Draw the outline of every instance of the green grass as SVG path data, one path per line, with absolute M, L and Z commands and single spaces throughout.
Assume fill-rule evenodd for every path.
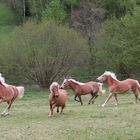
M 49 108 L 48 97 L 48 92 L 42 91 L 40 92 L 26 91 L 24 98 L 20 100 L 15 101 L 12 108 L 10 116 L 4 117 L 0 117 L 0 138 L 3 140 L 140 140 L 140 103 L 136 104 L 133 104 L 134 98 L 132 94 L 119 95 L 118 100 L 119 98 L 120 106 L 114 106 L 115 102 L 113 98 L 104 109 L 100 106 L 104 101 L 107 95 L 107 94 L 99 97 L 94 105 L 86 105 L 90 97 L 88 96 L 84 96 L 82 97 L 84 104 L 83 106 L 73 100 L 73 94 L 69 91 L 69 98 L 67 103 L 67 107 L 64 110 L 64 114 L 61 115 L 54 112 L 54 116 L 48 117 Z M 6 106 L 6 104 L 0 104 L 0 110 L 2 111 Z

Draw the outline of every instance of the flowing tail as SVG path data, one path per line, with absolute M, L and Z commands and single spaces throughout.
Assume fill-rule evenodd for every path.
M 98 82 L 99 88 L 98 94 L 100 95 L 105 94 L 105 90 L 103 90 L 102 86 L 103 84 Z
M 138 90 L 140 93 L 140 85 L 138 81 L 137 80 Z
M 25 90 L 23 86 L 17 86 L 18 94 L 17 98 L 20 99 L 24 96 L 24 92 Z

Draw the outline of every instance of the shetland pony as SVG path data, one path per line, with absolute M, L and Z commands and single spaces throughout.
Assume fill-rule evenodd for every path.
M 95 81 L 90 81 L 86 83 L 82 83 L 77 81 L 73 79 L 64 79 L 64 80 L 61 86 L 62 89 L 66 87 L 68 87 L 72 89 L 74 93 L 75 97 L 74 96 L 74 100 L 81 103 L 81 105 L 83 105 L 82 98 L 81 100 L 81 95 L 84 95 L 91 94 L 92 97 L 91 98 L 88 103 L 89 104 L 90 104 L 92 100 L 92 103 L 94 103 L 94 99 L 98 97 L 98 95 L 102 94 L 103 92 L 102 88 L 102 84 L 101 83 L 93 82 Z M 78 96 L 79 100 L 77 98 Z
M 109 100 L 110 100 L 112 96 L 114 96 L 117 103 L 116 106 L 118 103 L 117 94 L 119 93 L 123 93 L 128 91 L 130 90 L 134 93 L 135 97 L 135 101 L 137 104 L 137 98 L 140 102 L 140 98 L 138 97 L 138 93 L 140 90 L 140 85 L 138 81 L 133 79 L 128 79 L 121 81 L 119 81 L 114 73 L 109 71 L 105 71 L 102 75 L 97 78 L 97 80 L 98 80 L 102 82 L 107 82 L 109 89 L 109 95 L 108 97 L 104 103 L 103 105 L 102 103 L 102 107 L 104 107 Z
M 67 98 L 67 92 L 65 90 L 61 89 L 60 88 L 59 84 L 57 82 L 53 82 L 50 86 L 50 92 L 51 92 L 49 97 L 50 109 L 49 116 L 52 116 L 53 115 L 53 111 L 56 106 L 57 108 L 57 112 L 59 112 L 59 107 L 61 107 L 61 113 L 63 113 L 63 110 L 66 104 Z
M 11 106 L 15 99 L 19 98 L 19 99 L 23 97 L 24 93 L 24 87 L 22 86 L 18 86 L 18 87 L 11 85 L 6 84 L 5 81 L 4 76 L 3 78 L 0 72 L 0 103 L 5 102 L 7 102 L 8 106 L 7 107 L 1 114 L 3 116 L 5 116 L 9 114 Z

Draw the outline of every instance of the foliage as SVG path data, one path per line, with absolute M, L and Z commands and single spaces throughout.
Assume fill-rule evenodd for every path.
M 28 0 L 28 4 L 29 10 L 28 10 L 30 14 L 30 17 L 32 17 L 40 21 L 42 17 L 42 13 L 46 7 L 46 5 L 47 5 L 49 0 Z
M 64 75 L 68 74 L 69 70 L 70 70 L 80 63 L 84 63 L 84 62 L 88 57 L 87 45 L 84 39 L 83 39 L 75 32 L 67 27 L 54 24 L 53 22 L 47 22 L 45 21 L 39 24 L 35 24 L 34 22 L 28 22 L 22 26 L 18 28 L 13 34 L 12 41 L 8 42 L 6 47 L 1 48 L 1 53 L 0 57 L 1 67 L 0 69 L 8 76 L 10 80 L 10 76 L 14 75 L 14 77 L 21 77 L 21 79 L 25 77 L 30 80 L 32 80 L 39 85 L 43 87 L 48 87 L 52 81 L 57 80 L 61 80 Z
M 0 4 L 0 26 L 3 25 L 11 25 L 15 24 L 16 18 L 16 17 L 10 8 L 8 8 L 5 4 L 1 3 Z
M 80 2 L 80 0 L 61 0 L 66 9 L 66 11 L 71 12 L 72 8 L 78 6 Z
M 139 27 L 140 19 L 140 9 L 138 8 L 137 8 L 134 13 L 133 16 L 127 15 L 121 20 L 118 20 L 115 18 L 106 22 L 103 29 L 99 35 L 96 44 L 96 46 L 94 46 L 97 53 L 95 55 L 97 59 L 97 60 L 96 64 L 101 67 L 105 69 L 108 69 L 119 72 L 122 74 L 125 74 L 128 78 L 131 74 L 139 72 L 140 61 L 138 61 L 140 58 L 140 54 L 139 56 L 140 50 L 140 25 Z
M 43 17 L 48 19 L 49 20 L 53 20 L 59 23 L 61 23 L 65 22 L 66 18 L 66 13 L 64 9 L 63 5 L 62 5 L 60 0 L 51 0 L 47 7 L 44 11 L 43 13 Z
M 116 18 L 118 18 L 122 17 L 128 13 L 128 12 L 131 13 L 132 13 L 133 9 L 134 11 L 134 5 L 135 7 L 136 0 L 101 0 L 97 1 L 99 7 L 101 7 L 107 10 L 107 17 L 111 17 L 115 15 Z

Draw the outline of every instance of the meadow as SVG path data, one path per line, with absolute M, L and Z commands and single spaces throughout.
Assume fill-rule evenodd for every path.
M 140 103 L 134 105 L 134 95 L 130 94 L 119 95 L 118 97 L 120 105 L 115 106 L 115 100 L 112 98 L 110 102 L 108 103 L 106 107 L 102 108 L 101 105 L 104 101 L 108 94 L 104 94 L 96 99 L 95 104 L 87 105 L 88 101 L 90 97 L 88 96 L 82 96 L 84 104 L 83 106 L 73 100 L 73 94 L 70 90 L 68 93 L 68 100 L 66 108 L 64 110 L 64 114 L 58 114 L 55 109 L 53 117 L 48 117 L 49 107 L 48 99 L 49 91 L 40 91 L 26 90 L 24 97 L 20 100 L 15 101 L 12 107 L 11 114 L 5 117 L 0 117 L 0 139 L 3 140 L 140 140 Z M 0 105 L 0 112 L 7 106 L 4 103 Z

